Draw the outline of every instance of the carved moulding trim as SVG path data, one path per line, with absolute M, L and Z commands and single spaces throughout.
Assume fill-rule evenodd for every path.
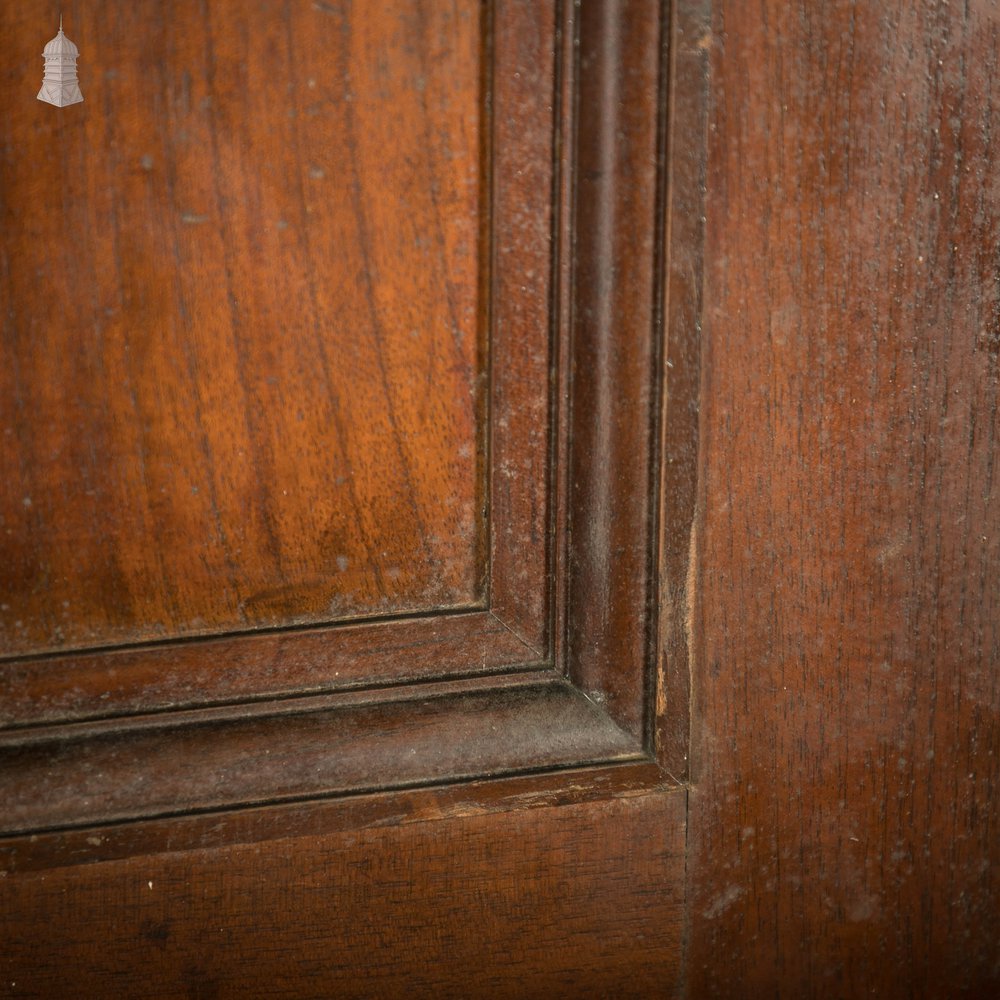
M 688 557 L 697 481 L 701 206 L 704 161 L 705 53 L 697 45 L 704 14 L 699 3 L 663 7 L 633 0 L 620 4 L 558 4 L 544 45 L 558 56 L 551 100 L 551 282 L 545 285 L 548 351 L 532 361 L 535 378 L 543 373 L 547 457 L 543 477 L 548 502 L 537 512 L 530 492 L 517 497 L 507 513 L 541 518 L 544 562 L 529 569 L 539 593 L 518 593 L 514 574 L 491 592 L 491 610 L 467 613 L 505 652 L 488 665 L 462 659 L 467 635 L 454 640 L 455 676 L 435 675 L 432 644 L 427 674 L 339 690 L 321 689 L 209 706 L 168 704 L 114 716 L 44 719 L 0 732 L 0 796 L 8 808 L 0 854 L 9 869 L 98 860 L 137 852 L 152 842 L 177 848 L 280 836 L 324 822 L 365 822 L 365 816 L 433 815 L 444 800 L 458 810 L 675 788 L 686 780 L 691 603 Z M 502 324 L 517 324 L 520 306 L 497 307 L 501 269 L 494 274 L 494 341 L 503 344 Z M 505 116 L 523 95 L 494 90 L 495 146 L 502 141 Z M 493 419 L 513 383 L 502 365 L 493 371 Z M 491 560 L 515 570 L 517 551 L 494 536 Z M 494 255 L 501 256 L 504 219 L 493 217 Z M 495 162 L 493 178 L 495 206 L 505 198 Z M 426 619 L 429 635 L 449 618 Z M 518 38 L 524 56 L 532 39 Z

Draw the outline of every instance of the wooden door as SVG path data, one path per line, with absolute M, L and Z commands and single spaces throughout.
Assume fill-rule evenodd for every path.
M 66 33 L 79 45 L 83 103 L 60 109 L 34 100 L 57 12 L 0 3 L 5 51 L 0 262 L 0 994 L 14 996 L 989 996 L 1000 983 L 994 794 L 998 767 L 997 514 L 991 483 L 997 418 L 996 206 L 990 150 L 1000 14 L 990 5 L 611 0 L 378 0 L 107 3 L 64 9 Z

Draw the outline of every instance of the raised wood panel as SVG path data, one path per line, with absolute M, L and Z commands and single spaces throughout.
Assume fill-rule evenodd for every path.
M 2 826 L 19 867 L 57 860 L 63 832 L 141 823 L 177 848 L 199 833 L 183 817 L 314 800 L 317 809 L 340 797 L 448 783 L 474 784 L 486 778 L 602 766 L 620 770 L 635 789 L 674 787 L 684 776 L 683 746 L 657 736 L 668 718 L 679 735 L 687 719 L 683 689 L 665 679 L 684 670 L 678 657 L 658 672 L 657 608 L 660 517 L 667 511 L 673 531 L 691 520 L 692 489 L 661 499 L 662 401 L 695 398 L 698 357 L 671 349 L 681 364 L 665 378 L 663 326 L 691 339 L 664 296 L 667 204 L 693 198 L 698 178 L 688 170 L 667 193 L 667 96 L 673 87 L 662 11 L 643 2 L 593 7 L 500 0 L 480 8 L 480 60 L 473 78 L 489 127 L 470 153 L 488 197 L 487 275 L 477 321 L 487 333 L 483 393 L 472 442 L 483 443 L 489 540 L 481 608 L 370 618 L 309 628 L 271 628 L 170 641 L 8 658 L 1 666 L 0 790 L 10 804 Z M 336 37 L 349 51 L 362 24 L 388 31 L 393 18 L 367 6 L 359 22 Z M 373 286 L 382 274 L 359 244 L 352 258 Z M 384 80 L 369 100 L 396 105 L 397 95 Z M 685 421 L 671 431 L 693 447 L 692 424 Z M 216 17 L 202 10 L 202 31 L 215 38 Z M 315 6 L 337 23 L 349 9 Z M 337 255 L 313 247 L 313 265 Z M 414 9 L 401 1 L 394 10 L 404 22 Z M 691 271 L 685 293 L 696 295 L 697 275 Z M 696 73 L 682 87 L 701 94 Z M 339 112 L 350 120 L 363 98 Z M 376 174 L 378 163 L 352 152 Z M 407 269 L 387 266 L 398 281 Z M 240 34 L 228 43 L 243 52 Z
M 350 4 L 181 2 L 163 5 L 111 1 L 67 10 L 66 29 L 79 47 L 84 104 L 60 110 L 37 101 L 42 46 L 55 31 L 54 11 L 11 3 L 0 5 L 0 32 L 9 45 L 0 91 L 5 113 L 0 170 L 3 228 L 0 280 L 0 655 L 9 656 L 482 603 L 485 584 L 485 468 L 482 458 L 488 245 L 487 10 L 478 0 L 428 5 L 390 0 Z
M 719 0 L 701 42 L 711 61 L 705 270 L 702 510 L 695 546 L 702 596 L 693 618 L 697 663 L 690 804 L 690 995 L 700 997 L 990 997 L 1000 995 L 1000 839 L 996 822 L 1000 775 L 1000 498 L 996 486 L 1000 406 L 997 261 L 1000 212 L 997 161 L 1000 55 L 997 8 L 993 3 L 867 2 L 784 3 Z

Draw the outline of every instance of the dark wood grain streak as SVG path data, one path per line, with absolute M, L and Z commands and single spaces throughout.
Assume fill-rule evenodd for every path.
M 997 487 L 1000 206 L 996 152 L 1000 82 L 1000 20 L 993 2 L 745 2 L 717 0 L 706 45 L 712 56 L 705 266 L 704 519 L 697 548 L 702 597 L 698 614 L 694 785 L 690 794 L 690 996 L 989 997 L 1000 992 L 1000 841 L 996 821 L 1000 776 L 1000 499 Z

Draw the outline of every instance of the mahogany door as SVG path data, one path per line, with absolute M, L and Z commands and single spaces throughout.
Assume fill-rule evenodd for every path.
M 83 103 L 60 109 L 34 99 L 58 12 L 0 2 L 4 59 L 0 164 L 0 996 L 988 996 L 1000 983 L 994 801 L 998 763 L 997 503 L 991 486 L 997 418 L 997 203 L 990 152 L 1000 15 L 990 4 L 613 0 L 305 0 L 106 2 L 63 8 L 65 31 L 78 46 Z

